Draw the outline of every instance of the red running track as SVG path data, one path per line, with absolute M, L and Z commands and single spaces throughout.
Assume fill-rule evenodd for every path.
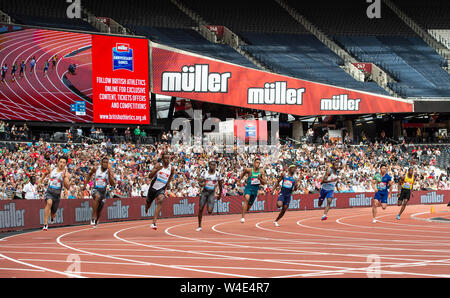
M 86 277 L 161 277 L 202 278 L 277 277 L 291 278 L 304 277 L 362 277 L 402 278 L 450 277 L 450 223 L 425 221 L 417 218 L 447 216 L 450 210 L 446 205 L 435 205 L 435 214 L 430 214 L 430 205 L 407 206 L 401 220 L 394 219 L 400 207 L 390 206 L 385 210 L 379 209 L 379 222 L 372 224 L 370 208 L 330 209 L 328 220 L 321 222 L 322 210 L 300 211 L 288 211 L 280 221 L 279 228 L 272 225 L 277 213 L 253 213 L 247 214 L 245 223 L 240 223 L 240 215 L 226 215 L 204 216 L 203 231 L 196 232 L 197 222 L 196 217 L 164 219 L 159 219 L 157 232 L 149 228 L 150 220 L 131 221 L 100 224 L 95 230 L 87 225 L 48 229 L 47 233 L 40 230 L 13 235 L 0 240 L 0 278 L 13 277 L 23 278 Z
M 65 56 L 81 48 L 91 46 L 91 36 L 86 34 L 38 29 L 25 29 L 7 33 L 0 34 L 0 62 L 3 67 L 5 63 L 9 66 L 5 82 L 0 83 L 0 114 L 2 119 L 37 121 L 82 122 L 92 122 L 93 115 L 91 102 L 86 101 L 86 116 L 78 116 L 71 112 L 70 105 L 78 101 L 85 101 L 69 89 L 62 81 L 63 76 L 67 71 L 69 64 L 77 64 L 77 75 L 68 77 L 74 86 L 88 97 L 92 97 L 92 57 L 90 48 L 70 57 Z M 12 80 L 11 69 L 15 61 L 18 65 L 15 82 Z M 24 60 L 26 65 L 24 78 L 19 78 L 20 72 L 20 64 Z M 50 59 L 56 54 L 59 59 L 54 70 Z M 32 57 L 36 57 L 36 66 L 30 73 L 30 61 Z M 44 61 L 50 61 L 50 65 L 47 75 L 44 74 Z

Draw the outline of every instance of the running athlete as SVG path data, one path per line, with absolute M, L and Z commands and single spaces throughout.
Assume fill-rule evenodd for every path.
M 8 68 L 6 63 L 5 63 L 1 70 L 2 82 L 5 82 L 5 78 Z
M 25 70 L 26 66 L 25 61 L 24 63 L 23 59 L 20 65 L 19 76 L 22 80 L 22 78 L 24 75 Z
M 261 171 L 260 165 L 261 161 L 260 158 L 256 158 L 253 163 L 253 167 L 244 169 L 244 170 L 240 177 L 239 182 L 246 176 L 248 176 L 247 183 L 244 190 L 244 196 L 245 200 L 243 204 L 242 210 L 242 214 L 241 223 L 246 222 L 244 217 L 246 212 L 248 212 L 251 207 L 256 199 L 260 188 L 260 185 L 264 185 L 266 183 L 264 171 Z
M 57 55 L 54 55 L 52 58 L 52 69 L 54 69 L 56 65 L 57 61 Z
M 278 222 L 284 215 L 289 206 L 292 196 L 292 192 L 297 188 L 297 184 L 294 175 L 297 169 L 296 165 L 290 165 L 288 169 L 288 174 L 283 173 L 279 178 L 274 188 L 276 187 L 280 188 L 280 182 L 282 182 L 279 196 L 277 202 L 277 207 L 282 208 L 278 216 L 274 222 L 274 225 L 278 227 L 279 226 Z
M 95 167 L 91 169 L 86 178 L 82 190 L 82 194 L 85 190 L 87 185 L 91 179 L 94 175 L 94 184 L 92 192 L 93 204 L 91 220 L 91 226 L 95 229 L 97 225 L 106 199 L 106 195 L 108 184 L 114 187 L 115 185 L 115 181 L 113 172 L 111 166 L 107 157 L 102 157 L 101 163 L 99 167 Z
M 390 196 L 388 189 L 392 186 L 393 182 L 392 178 L 387 172 L 387 167 L 384 163 L 380 167 L 380 172 L 375 175 L 372 181 L 372 185 L 374 189 L 378 189 L 374 196 L 372 203 L 373 223 L 377 223 L 376 216 L 377 212 L 377 208 L 380 203 L 383 210 L 387 208 L 387 201 Z
M 46 202 L 44 213 L 44 222 L 43 231 L 48 231 L 48 218 L 51 214 L 51 219 L 50 223 L 53 224 L 60 201 L 63 186 L 64 187 L 69 190 L 70 182 L 70 176 L 67 172 L 66 167 L 68 159 L 66 156 L 61 156 L 58 161 L 57 165 L 52 171 L 49 166 L 46 172 L 40 180 L 39 185 L 41 185 L 45 178 L 49 175 L 49 185 L 45 193 L 44 198 Z
M 222 196 L 223 182 L 223 178 L 217 170 L 217 165 L 216 161 L 210 161 L 208 164 L 209 168 L 208 171 L 204 171 L 200 177 L 199 185 L 203 188 L 200 194 L 199 205 L 198 222 L 198 226 L 197 231 L 202 231 L 201 224 L 203 215 L 203 211 L 206 204 L 207 204 L 207 210 L 209 214 L 212 214 L 215 202 L 215 199 L 219 200 Z M 216 197 L 216 191 L 218 185 L 219 193 Z
M 18 67 L 16 62 L 15 62 L 12 67 L 11 72 L 12 79 L 11 80 L 13 83 L 16 80 L 15 75 L 16 71 Z
M 174 174 L 175 170 L 169 163 L 170 157 L 168 153 L 163 153 L 161 157 L 162 163 L 158 163 L 153 169 L 149 176 L 152 181 L 149 188 L 146 202 L 145 211 L 146 215 L 152 203 L 156 198 L 156 203 L 154 215 L 152 225 L 151 223 L 151 228 L 155 230 L 157 229 L 156 224 L 157 219 L 162 206 L 163 201 L 165 196 L 165 192 L 167 185 L 169 185 L 172 178 Z
M 47 60 L 44 65 L 44 76 L 46 76 L 48 71 L 49 66 L 49 62 Z
M 31 75 L 33 71 L 36 63 L 36 60 L 34 56 L 31 60 L 30 65 L 30 73 Z
M 334 190 L 336 186 L 339 177 L 337 176 L 338 172 L 337 162 L 333 162 L 331 166 L 327 170 L 322 180 L 322 182 L 319 199 L 319 207 L 321 207 L 323 203 L 325 198 L 327 199 L 327 205 L 325 206 L 324 213 L 321 220 L 327 220 L 327 214 L 331 206 L 334 194 Z
M 399 182 L 399 186 L 401 189 L 400 195 L 398 199 L 398 206 L 402 206 L 399 213 L 395 219 L 400 220 L 400 217 L 410 199 L 415 179 L 414 171 L 412 167 L 411 166 L 405 176 L 401 178 Z

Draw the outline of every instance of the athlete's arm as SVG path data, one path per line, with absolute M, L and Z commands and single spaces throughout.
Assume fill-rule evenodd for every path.
M 247 168 L 245 168 L 243 172 L 241 174 L 239 180 L 240 183 L 244 177 L 248 174 L 249 169 Z
M 67 190 L 69 189 L 70 185 L 70 175 L 67 171 L 67 169 L 64 174 L 63 181 L 64 179 L 64 185 Z
M 116 183 L 112 169 L 111 165 L 109 165 L 108 168 L 109 181 L 111 186 L 114 187 L 115 187 Z
M 327 183 L 335 181 L 336 180 L 328 180 L 328 178 L 331 174 L 331 170 L 332 169 L 328 168 L 322 180 L 322 183 Z
M 284 174 L 283 172 L 280 177 L 278 179 L 276 183 L 273 188 L 275 190 L 276 188 L 280 188 L 280 182 L 283 180 Z
M 267 183 L 266 179 L 266 175 L 264 171 L 261 171 L 261 178 L 260 176 L 261 185 L 265 185 Z
M 221 180 L 218 180 L 219 194 L 217 199 L 220 199 L 222 197 L 223 189 L 223 179 L 219 179 Z
M 153 179 L 153 178 L 156 174 L 162 167 L 162 165 L 160 164 L 156 164 L 158 165 L 155 165 L 152 171 L 149 175 L 149 178 L 152 179 Z
M 84 191 L 86 188 L 87 184 L 90 180 L 95 171 L 95 167 L 91 169 L 86 178 L 84 182 L 82 190 Z
M 50 174 L 51 170 L 49 166 L 47 166 L 47 170 L 46 171 L 41 178 L 38 183 L 38 186 L 42 185 L 42 184 L 46 177 Z

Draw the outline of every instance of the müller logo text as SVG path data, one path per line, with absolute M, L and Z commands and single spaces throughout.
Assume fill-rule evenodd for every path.
M 228 93 L 228 81 L 231 77 L 231 72 L 218 73 L 214 72 L 209 72 L 209 64 L 196 64 L 191 66 L 186 65 L 181 68 L 181 72 L 162 72 L 162 82 L 161 91 L 170 92 L 200 92 L 223 93 Z
M 333 95 L 332 98 L 328 99 L 321 99 L 320 104 L 320 110 L 325 111 L 359 111 L 359 105 L 361 101 L 361 99 L 349 99 L 347 94 L 343 94 L 339 95 Z
M 264 83 L 264 87 L 256 87 L 248 88 L 247 97 L 247 104 L 265 104 L 288 105 L 302 105 L 303 101 L 303 95 L 305 91 L 305 88 L 287 88 L 287 82 L 283 81 L 271 82 L 273 83 L 268 82 Z

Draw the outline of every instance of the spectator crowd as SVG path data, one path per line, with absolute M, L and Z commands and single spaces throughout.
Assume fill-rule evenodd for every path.
M 86 190 L 82 191 L 84 180 L 92 167 L 98 167 L 101 158 L 106 155 L 110 161 L 118 185 L 109 191 L 109 197 L 146 197 L 150 182 L 148 176 L 163 152 L 171 152 L 171 163 L 176 169 L 176 173 L 167 191 L 169 197 L 197 197 L 201 190 L 197 180 L 207 167 L 208 160 L 218 161 L 218 169 L 224 178 L 223 196 L 242 195 L 246 181 L 239 181 L 239 177 L 245 167 L 251 167 L 255 156 L 261 157 L 263 171 L 267 174 L 269 183 L 262 188 L 262 192 L 271 193 L 278 177 L 291 164 L 296 164 L 298 168 L 296 177 L 300 182 L 300 187 L 295 193 L 305 194 L 319 192 L 323 175 L 332 160 L 340 163 L 340 180 L 337 185 L 339 192 L 373 192 L 371 181 L 382 162 L 388 164 L 390 174 L 398 181 L 399 177 L 404 174 L 408 167 L 413 166 L 418 177 L 413 190 L 427 190 L 450 189 L 450 183 L 446 169 L 437 167 L 437 160 L 441 155 L 450 153 L 450 146 L 418 146 L 402 144 L 398 145 L 378 143 L 354 146 L 342 144 L 316 144 L 306 143 L 295 146 L 291 143 L 279 144 L 275 152 L 263 153 L 259 152 L 249 153 L 250 147 L 246 146 L 241 147 L 233 146 L 231 152 L 217 153 L 218 148 L 213 146 L 206 147 L 176 144 L 172 145 L 170 134 L 165 134 L 161 142 L 149 145 L 127 143 L 113 144 L 108 139 L 96 144 L 81 143 L 51 144 L 41 140 L 33 143 L 17 142 L 14 148 L 0 147 L 0 199 L 42 199 L 47 183 L 37 184 L 48 167 L 55 167 L 59 156 L 64 155 L 68 157 L 67 168 L 71 176 L 70 188 L 62 193 L 62 199 L 90 198 L 93 181 L 89 181 Z M 397 191 L 397 183 L 392 191 Z

